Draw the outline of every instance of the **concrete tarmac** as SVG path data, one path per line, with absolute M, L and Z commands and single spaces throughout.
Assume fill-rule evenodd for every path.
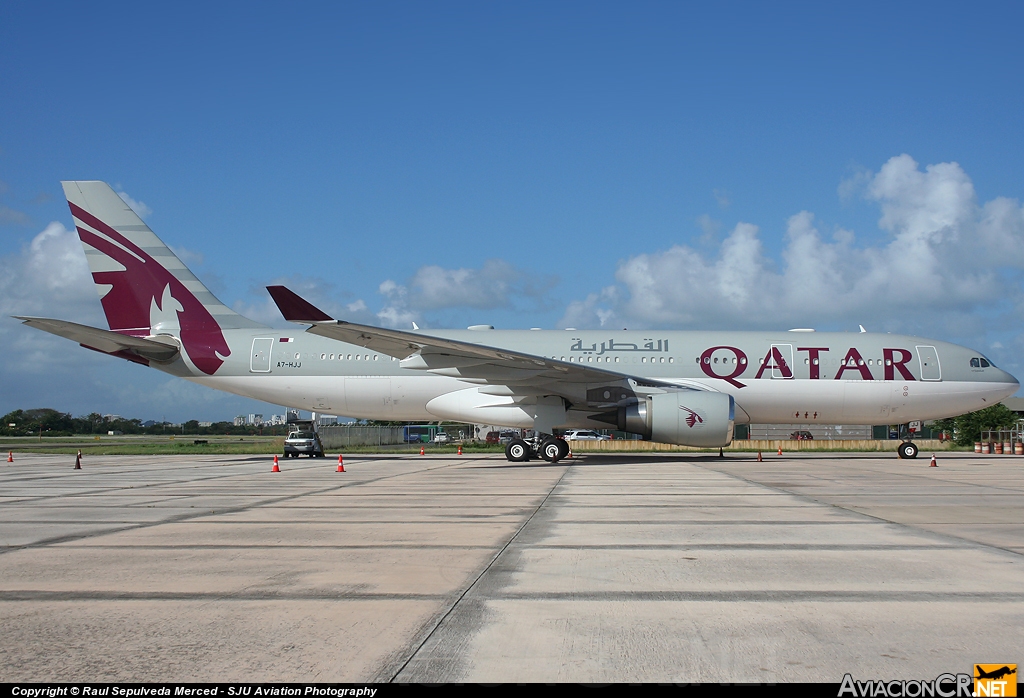
M 20 455 L 0 469 L 0 681 L 578 682 L 838 682 L 846 672 L 858 679 L 931 679 L 944 672 L 969 672 L 975 662 L 1011 663 L 1024 661 L 1024 458 L 943 453 L 936 468 L 884 454 L 802 453 L 755 460 L 752 454 L 591 455 L 555 465 L 542 462 L 514 465 L 497 456 L 361 455 L 346 459 L 346 473 L 335 473 L 336 460 L 282 460 L 279 474 L 263 456 L 92 456 L 76 472 L 69 456 Z

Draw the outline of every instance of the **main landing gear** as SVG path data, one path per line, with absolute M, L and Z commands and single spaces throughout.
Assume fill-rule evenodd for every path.
M 505 449 L 506 457 L 510 462 L 524 462 L 539 455 L 544 460 L 554 463 L 566 457 L 569 452 L 569 445 L 565 440 L 557 438 L 551 435 L 539 435 L 528 440 L 517 438 L 509 442 Z

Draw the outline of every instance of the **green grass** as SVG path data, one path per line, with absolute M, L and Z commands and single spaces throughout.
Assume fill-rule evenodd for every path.
M 283 452 L 283 437 L 175 436 L 109 436 L 45 437 L 41 439 L 29 437 L 0 438 L 0 451 L 13 451 L 16 458 L 18 453 L 74 454 L 80 449 L 83 454 L 108 455 L 147 455 L 174 454 L 191 455 L 212 454 L 271 454 Z M 195 444 L 194 440 L 206 440 L 207 444 Z
M 45 437 L 41 440 L 36 437 L 9 437 L 0 439 L 0 451 L 14 451 L 15 457 L 20 453 L 74 454 L 81 450 L 83 454 L 106 455 L 177 455 L 197 456 L 204 454 L 257 454 L 270 455 L 283 453 L 283 437 L 187 436 L 126 436 L 111 436 Z M 419 453 L 420 443 L 382 446 L 350 446 L 326 449 L 328 454 L 367 453 Z M 504 453 L 504 445 L 476 444 L 464 444 L 463 453 Z M 432 454 L 456 454 L 458 444 L 422 444 L 426 452 Z M 195 444 L 194 440 L 206 440 L 206 444 Z

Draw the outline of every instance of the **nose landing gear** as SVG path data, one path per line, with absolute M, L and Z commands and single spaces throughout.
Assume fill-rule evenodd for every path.
M 917 457 L 918 453 L 918 448 L 914 443 L 907 441 L 900 444 L 898 448 L 898 457 L 901 459 L 912 459 Z

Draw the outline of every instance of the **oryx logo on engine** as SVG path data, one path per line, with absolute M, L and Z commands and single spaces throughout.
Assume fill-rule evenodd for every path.
M 680 406 L 680 409 L 689 412 L 685 420 L 688 427 L 693 428 L 697 423 L 703 424 L 704 420 L 698 413 L 684 406 Z

